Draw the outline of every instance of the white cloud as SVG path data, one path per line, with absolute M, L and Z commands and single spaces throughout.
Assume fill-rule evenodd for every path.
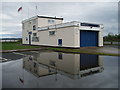
M 2 15 L 5 17 L 0 18 L 1 21 L 1 19 L 3 20 L 2 24 L 0 24 L 3 28 L 2 27 L 2 32 L 7 34 L 7 32 L 10 33 L 19 34 L 20 37 L 21 33 L 21 22 L 22 20 L 32 16 L 36 15 L 36 11 L 35 8 L 36 4 L 38 6 L 38 10 L 37 11 L 38 15 L 62 16 L 63 17 L 65 21 L 76 21 L 74 20 L 85 22 L 94 22 L 99 24 L 104 24 L 105 28 L 104 33 L 104 35 L 107 35 L 107 33 L 112 32 L 116 34 L 118 29 L 117 25 L 118 23 L 118 3 L 112 2 L 99 2 L 101 3 L 95 2 L 78 2 L 68 3 L 64 2 L 54 3 L 50 2 L 52 3 L 46 2 L 47 3 L 39 2 L 35 2 L 27 3 L 29 2 L 24 3 L 16 2 L 4 2 L 2 6 Z M 23 11 L 22 9 L 23 14 L 23 16 L 21 12 L 18 13 L 17 10 L 22 4 L 23 6 Z M 111 0 L 107 0 L 109 1 Z
M 23 26 L 19 23 L 13 23 L 7 22 L 3 22 L 1 26 L 0 24 L 0 26 L 5 27 L 14 27 L 12 28 L 17 27 L 21 27 Z
M 5 19 L 9 20 L 12 19 L 11 16 L 1 13 L 0 21 L 1 20 L 5 20 Z
M 0 32 L 0 34 L 3 34 L 1 35 L 6 34 L 12 34 L 14 33 L 4 32 Z
M 120 0 L 59 0 L 61 1 L 57 0 L 0 0 L 3 2 L 118 2 Z

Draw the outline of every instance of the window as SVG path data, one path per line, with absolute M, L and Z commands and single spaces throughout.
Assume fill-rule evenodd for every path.
M 32 23 L 35 24 L 36 24 L 36 20 L 33 20 Z
M 26 37 L 26 41 L 28 41 L 28 37 Z
M 49 35 L 55 35 L 55 31 L 49 31 Z
M 33 36 L 37 36 L 37 33 L 33 33 Z
M 34 24 L 33 26 L 33 30 L 36 30 L 36 26 Z
M 48 20 L 48 23 L 54 23 L 54 20 Z
M 39 37 L 34 37 L 36 36 L 32 37 L 32 42 L 39 42 Z
M 25 26 L 23 22 L 22 27 L 23 30 Z
M 31 21 L 28 23 L 31 24 Z
M 101 26 L 97 24 L 93 24 L 85 23 L 81 23 L 81 26 L 85 26 L 92 27 L 99 27 Z

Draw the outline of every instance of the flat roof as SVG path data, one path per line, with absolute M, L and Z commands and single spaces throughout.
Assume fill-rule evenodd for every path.
M 63 18 L 61 17 L 57 17 L 55 16 L 56 17 L 51 16 L 53 17 L 47 16 L 40 16 L 38 15 L 39 18 L 45 18 L 56 19 L 63 20 Z
M 56 17 L 51 16 L 47 16 L 37 15 L 38 16 L 34 16 L 30 18 L 24 20 L 21 22 L 26 22 L 33 19 L 40 18 L 45 18 L 54 19 L 63 20 L 63 18 L 62 17 L 58 17 L 54 16 Z

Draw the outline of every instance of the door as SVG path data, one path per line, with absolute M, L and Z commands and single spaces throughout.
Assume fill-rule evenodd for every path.
M 61 46 L 62 46 L 62 39 L 58 39 L 58 45 Z
M 91 47 L 98 46 L 98 33 L 99 32 L 95 31 L 81 30 L 80 31 L 80 47 Z
M 29 35 L 29 45 L 31 45 L 31 35 Z

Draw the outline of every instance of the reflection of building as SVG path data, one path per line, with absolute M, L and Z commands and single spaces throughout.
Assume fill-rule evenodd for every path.
M 53 74 L 54 73 L 50 71 L 49 68 L 47 69 L 43 67 L 39 64 L 40 63 L 35 60 L 35 58 L 34 60 L 32 56 L 28 56 L 24 58 L 23 64 L 23 68 L 35 75 L 35 76 L 40 77 Z
M 34 74 L 38 75 L 36 76 L 41 76 L 45 75 L 54 74 L 56 73 L 65 75 L 72 78 L 77 78 L 88 75 L 95 73 L 101 72 L 103 69 L 103 62 L 101 58 L 97 55 L 78 54 L 72 54 L 53 52 L 45 52 L 43 53 L 38 54 L 35 56 L 29 56 L 25 57 L 23 61 L 24 61 L 24 65 L 23 63 L 25 69 L 26 69 Z

